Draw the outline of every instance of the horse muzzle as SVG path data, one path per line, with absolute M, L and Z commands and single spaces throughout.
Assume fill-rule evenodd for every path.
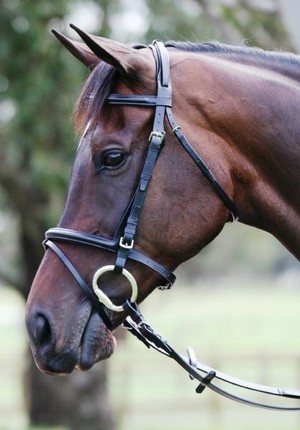
M 90 305 L 86 303 L 84 308 L 76 313 L 76 319 L 71 319 L 66 315 L 62 315 L 58 321 L 57 316 L 53 317 L 43 310 L 35 310 L 27 313 L 26 319 L 26 323 L 30 346 L 37 366 L 42 372 L 50 374 L 58 374 L 62 375 L 72 373 L 74 369 L 84 370 L 88 370 L 97 362 L 109 358 L 114 351 L 116 344 L 116 340 L 112 333 L 106 326 L 96 311 L 91 309 Z

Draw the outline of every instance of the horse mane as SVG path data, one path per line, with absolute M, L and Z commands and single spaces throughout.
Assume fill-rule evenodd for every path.
M 210 53 L 224 55 L 228 55 L 239 58 L 252 58 L 258 60 L 273 61 L 287 64 L 290 63 L 296 64 L 299 68 L 300 64 L 300 57 L 296 54 L 277 51 L 268 51 L 255 47 L 237 46 L 225 44 L 217 42 L 196 43 L 186 42 L 169 41 L 164 45 L 167 47 L 173 48 L 184 51 L 189 52 Z
M 299 69 L 300 71 L 300 57 L 295 54 L 275 51 L 266 51 L 259 48 L 234 46 L 215 42 L 197 43 L 185 42 L 169 41 L 164 44 L 168 48 L 173 48 L 181 51 L 197 53 L 204 53 L 223 56 L 228 58 L 233 61 L 241 61 L 246 64 L 259 65 L 275 70 L 298 81 L 300 80 Z M 78 132 L 82 131 L 88 122 L 96 120 L 104 103 L 119 75 L 115 68 L 101 61 L 92 72 L 85 84 L 77 102 L 74 115 L 75 121 L 75 127 Z M 145 45 L 135 45 L 136 50 L 147 46 Z
M 292 53 L 277 51 L 267 51 L 260 48 L 254 47 L 236 46 L 224 44 L 217 42 L 198 43 L 182 42 L 175 42 L 171 41 L 166 43 L 167 47 L 189 52 L 217 55 L 234 62 L 238 62 L 246 65 L 250 65 L 260 67 L 271 70 L 285 76 L 300 82 L 300 56 Z

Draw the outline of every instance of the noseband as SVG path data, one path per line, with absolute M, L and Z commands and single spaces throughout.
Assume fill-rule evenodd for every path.
M 129 316 L 124 323 L 125 327 L 149 348 L 153 348 L 176 361 L 190 376 L 200 382 L 196 390 L 197 393 L 202 393 L 206 387 L 227 398 L 248 405 L 277 410 L 300 410 L 299 407 L 276 406 L 256 402 L 231 394 L 211 381 L 219 380 L 237 387 L 274 396 L 296 399 L 300 399 L 300 392 L 295 390 L 277 388 L 255 384 L 237 379 L 210 368 L 203 364 L 198 363 L 192 350 L 188 348 L 188 358 L 179 354 L 160 336 L 146 323 L 135 302 L 138 296 L 138 286 L 133 276 L 125 267 L 127 260 L 137 261 L 157 272 L 165 280 L 160 289 L 169 289 L 175 281 L 175 275 L 163 266 L 134 248 L 134 239 L 146 194 L 156 162 L 165 143 L 165 132 L 164 123 L 166 117 L 173 132 L 180 143 L 215 190 L 230 212 L 232 221 L 238 219 L 238 213 L 233 202 L 220 185 L 200 156 L 196 153 L 175 121 L 172 112 L 172 94 L 168 53 L 162 42 L 155 41 L 150 45 L 156 64 L 157 95 L 132 95 L 112 94 L 108 96 L 106 102 L 112 105 L 121 105 L 145 107 L 153 107 L 155 111 L 153 129 L 149 137 L 149 148 L 136 191 L 120 221 L 119 225 L 112 239 L 63 228 L 53 228 L 47 231 L 44 246 L 52 250 L 68 269 L 101 317 L 108 328 L 113 329 L 112 323 L 105 309 L 116 312 L 126 311 Z M 117 254 L 115 264 L 99 268 L 95 273 L 92 281 L 94 293 L 89 287 L 68 258 L 57 245 L 57 242 L 85 245 Z M 98 280 L 105 273 L 110 271 L 125 276 L 131 285 L 132 291 L 130 299 L 125 300 L 123 305 L 115 305 L 109 298 L 98 286 Z

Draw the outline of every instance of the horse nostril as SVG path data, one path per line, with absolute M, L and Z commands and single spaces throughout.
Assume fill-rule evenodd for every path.
M 37 346 L 41 347 L 49 345 L 51 341 L 51 328 L 49 323 L 47 319 L 44 315 L 40 314 L 39 314 L 36 319 L 35 325 L 34 336 L 36 343 Z

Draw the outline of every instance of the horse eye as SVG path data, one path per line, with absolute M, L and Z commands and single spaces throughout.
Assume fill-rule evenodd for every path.
M 104 169 L 116 169 L 121 166 L 124 162 L 125 158 L 125 155 L 123 151 L 118 149 L 111 149 L 113 150 L 108 150 L 103 153 L 97 155 L 94 160 L 96 169 L 98 171 L 100 171 Z
M 103 166 L 106 167 L 111 168 L 115 168 L 119 166 L 124 161 L 125 157 L 124 153 L 120 150 L 109 150 L 104 153 L 102 158 Z

